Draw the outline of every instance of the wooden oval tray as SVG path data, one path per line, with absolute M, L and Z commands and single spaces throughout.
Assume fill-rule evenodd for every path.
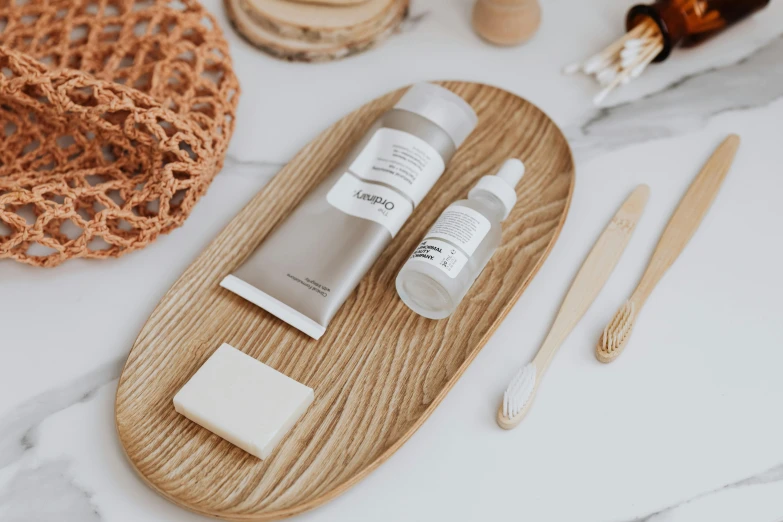
M 168 291 L 145 324 L 130 353 L 118 385 L 115 414 L 119 438 L 132 465 L 149 485 L 174 503 L 198 513 L 229 520 L 269 520 L 285 517 L 316 507 L 348 489 L 392 455 L 432 413 L 513 306 L 550 251 L 564 222 L 574 183 L 574 165 L 567 142 L 555 124 L 531 103 L 500 89 L 475 83 L 443 82 L 474 106 L 479 116 L 479 125 L 450 162 L 447 170 L 339 312 L 318 342 L 218 285 L 220 279 L 232 272 L 362 136 L 374 120 L 396 102 L 404 90 L 399 90 L 372 101 L 334 124 L 298 153 L 232 221 Z M 519 201 L 504 225 L 503 243 L 459 308 L 448 320 L 434 321 L 417 316 L 400 301 L 393 286 L 397 272 L 433 221 L 448 204 L 464 197 L 480 176 L 494 171 L 508 157 L 522 157 L 528 170 L 518 189 Z M 265 462 L 257 459 L 176 413 L 171 402 L 174 394 L 224 341 L 314 389 L 316 401 Z

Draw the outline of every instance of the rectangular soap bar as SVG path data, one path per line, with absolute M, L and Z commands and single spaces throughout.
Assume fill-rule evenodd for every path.
M 176 411 L 226 440 L 259 458 L 265 459 L 313 401 L 314 394 L 312 389 L 271 368 L 228 344 L 223 343 L 179 391 L 173 400 Z

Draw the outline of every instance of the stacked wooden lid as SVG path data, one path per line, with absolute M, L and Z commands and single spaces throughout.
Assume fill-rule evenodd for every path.
M 229 16 L 237 30 L 251 43 L 268 53 L 283 59 L 295 61 L 321 61 L 337 59 L 366 50 L 379 42 L 394 31 L 407 14 L 409 0 L 224 0 Z

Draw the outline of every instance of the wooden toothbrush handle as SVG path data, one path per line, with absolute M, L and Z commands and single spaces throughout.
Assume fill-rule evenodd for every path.
M 740 143 L 739 136 L 731 134 L 719 145 L 705 164 L 684 195 L 661 236 L 647 268 L 631 298 L 637 309 L 641 308 L 661 278 L 678 257 L 697 229 L 713 202 L 732 163 Z
M 626 246 L 644 209 L 649 197 L 649 186 L 639 185 L 625 201 L 600 236 L 577 273 L 545 340 L 533 361 L 539 376 L 546 370 L 557 349 L 573 329 L 593 302 L 609 277 Z

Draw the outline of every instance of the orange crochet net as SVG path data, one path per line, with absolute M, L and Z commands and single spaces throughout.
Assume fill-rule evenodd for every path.
M 214 19 L 197 1 L 185 0 L 0 0 L 0 256 L 39 266 L 53 266 L 73 257 L 99 258 L 115 257 L 139 248 L 182 224 L 221 166 L 233 128 L 239 86 L 229 58 L 227 45 Z

